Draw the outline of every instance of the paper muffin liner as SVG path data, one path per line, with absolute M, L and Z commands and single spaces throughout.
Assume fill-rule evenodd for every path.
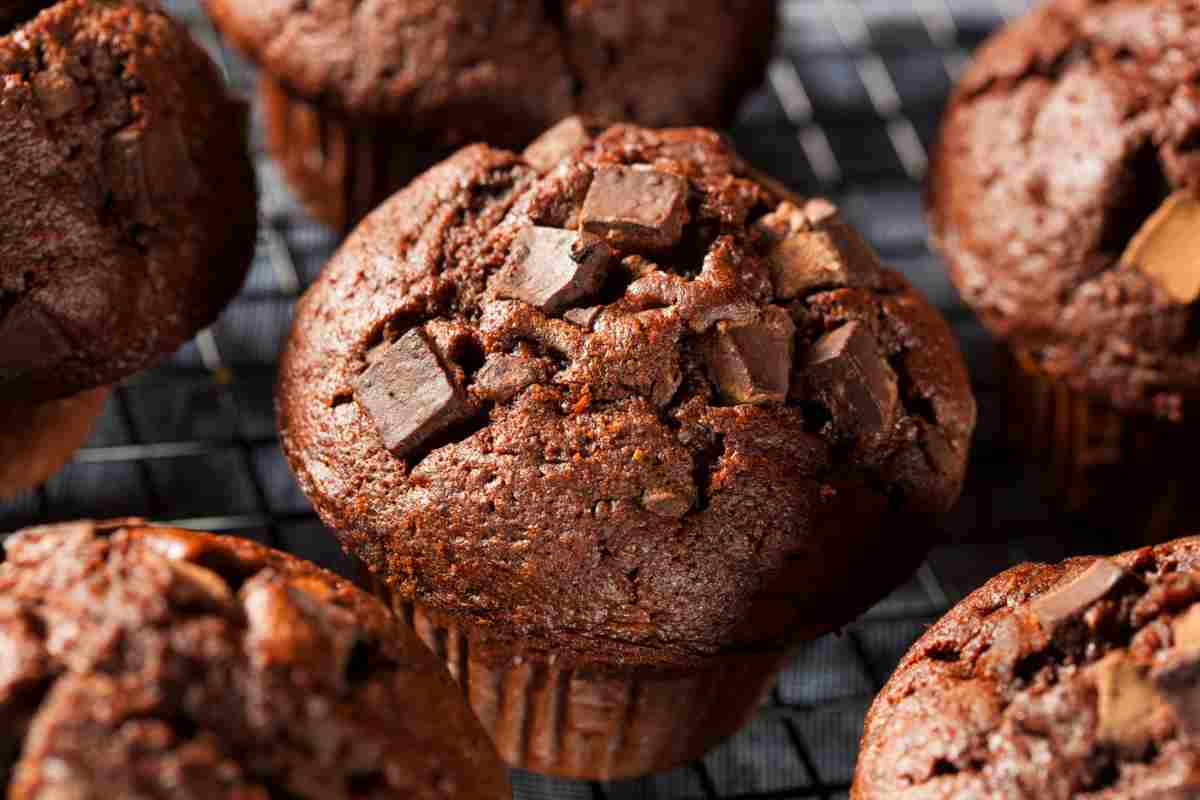
M 437 161 L 442 154 L 414 146 L 398 125 L 385 118 L 370 117 L 354 118 L 324 110 L 292 94 L 264 74 L 259 78 L 258 91 L 264 115 L 267 148 L 305 208 L 320 221 L 339 230 L 348 230 L 388 197 Z
M 479 627 L 457 624 L 435 611 L 394 598 L 379 580 L 364 575 L 364 579 L 445 663 L 502 756 L 513 767 L 553 776 L 590 780 L 634 778 L 691 763 L 746 724 L 760 706 L 789 654 L 782 652 L 732 654 L 690 669 L 669 669 L 611 664 L 581 667 L 561 663 L 554 656 L 487 636 Z
M 112 387 L 100 387 L 63 399 L 35 405 L 0 406 L 0 499 L 42 484 L 65 466 L 89 437 L 97 419 L 102 415 Z
M 1144 413 L 1125 413 L 1042 373 L 1028 356 L 1015 350 L 1001 348 L 1001 367 L 1006 374 L 1010 440 L 1043 469 L 1047 494 L 1066 511 L 1083 516 L 1099 528 L 1114 531 L 1119 539 L 1134 545 L 1160 543 L 1200 529 L 1200 493 L 1188 486 L 1190 454 L 1200 448 L 1200 426 L 1194 422 L 1172 423 Z

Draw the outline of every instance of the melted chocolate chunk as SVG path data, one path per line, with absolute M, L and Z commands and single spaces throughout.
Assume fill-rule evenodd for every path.
M 1079 616 L 1093 604 L 1107 595 L 1129 574 L 1126 570 L 1109 560 L 1102 559 L 1097 561 L 1070 583 L 1041 596 L 1031 603 L 1031 610 L 1044 630 L 1051 634 L 1064 623 Z
M 568 310 L 564 315 L 564 319 L 588 331 L 593 330 L 596 322 L 604 309 L 603 305 L 588 308 L 578 308 Z
M 561 161 L 584 147 L 591 142 L 595 133 L 603 129 L 602 125 L 591 119 L 576 115 L 565 119 L 549 129 L 530 144 L 523 152 L 523 159 L 541 173 L 549 172 Z
M 475 379 L 474 390 L 479 397 L 498 402 L 506 402 L 525 388 L 546 380 L 546 371 L 541 363 L 533 359 L 512 355 L 499 354 L 489 357 Z
M 723 399 L 734 404 L 757 404 L 782 403 L 786 401 L 790 384 L 794 351 L 795 325 L 785 310 L 772 306 L 765 309 L 763 319 L 747 324 L 741 324 L 725 321 L 719 322 L 709 340 L 707 351 L 708 371 Z
M 602 166 L 596 172 L 584 203 L 580 219 L 583 229 L 603 238 L 617 249 L 624 251 L 643 249 L 658 250 L 672 247 L 680 241 L 687 214 L 688 183 L 684 178 L 669 173 L 621 166 Z
M 355 397 L 370 415 L 387 449 L 398 458 L 403 458 L 430 438 L 460 422 L 470 414 L 470 405 L 422 333 L 414 329 L 384 350 L 360 377 L 355 388 Z
M 815 289 L 869 285 L 882 267 L 875 253 L 857 232 L 838 218 L 834 207 L 824 201 L 811 201 L 802 208 L 787 202 L 758 223 L 767 233 L 770 244 L 767 255 L 776 297 L 785 300 L 793 299 Z
M 518 300 L 555 315 L 577 301 L 598 291 L 603 282 L 612 259 L 612 253 L 608 246 L 598 238 L 572 231 L 541 227 L 529 227 L 522 231 L 513 246 L 514 261 L 495 281 L 495 292 L 498 297 Z
M 895 426 L 901 411 L 897 376 L 881 353 L 868 329 L 862 323 L 852 321 L 819 339 L 811 348 L 805 358 L 798 393 L 817 400 L 829 410 L 835 426 L 854 437 L 863 438 L 887 433 Z
M 1164 703 L 1144 670 L 1124 652 L 1113 652 L 1092 667 L 1097 687 L 1097 734 L 1099 739 L 1113 744 L 1130 753 L 1139 754 L 1145 750 L 1153 739 L 1154 728 Z
M 1185 189 L 1173 193 L 1146 222 L 1131 242 L 1122 257 L 1123 266 L 1139 269 L 1157 283 L 1178 303 L 1189 304 L 1200 298 L 1200 199 L 1191 190 Z

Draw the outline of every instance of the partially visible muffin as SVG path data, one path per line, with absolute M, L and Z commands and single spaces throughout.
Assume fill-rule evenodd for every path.
M 932 167 L 929 202 L 933 239 L 963 296 L 1003 346 L 1014 397 L 1012 415 L 1019 442 L 1050 470 L 1054 492 L 1065 505 L 1115 529 L 1161 535 L 1200 524 L 1200 506 L 1177 480 L 1200 439 L 1195 419 L 1200 398 L 1200 257 L 1200 93 L 1193 65 L 1200 59 L 1200 7 L 1190 0 L 1058 0 L 1046 3 L 1002 31 L 982 48 L 951 100 Z
M 1189 538 L 1108 558 L 1075 558 L 1057 565 L 1025 564 L 1003 573 L 962 601 L 914 645 L 869 711 L 851 797 L 857 800 L 1012 798 L 1033 800 L 1195 798 L 1200 791 L 1200 538 Z
M 723 137 L 709 130 L 612 127 L 593 139 L 580 121 L 568 121 L 537 141 L 524 157 L 483 146 L 468 147 L 420 178 L 365 220 L 302 299 L 281 367 L 278 401 L 283 446 L 303 488 L 348 551 L 367 565 L 386 595 L 448 659 L 510 763 L 552 773 L 603 778 L 643 774 L 695 758 L 745 721 L 792 645 L 845 624 L 910 574 L 939 535 L 938 518 L 959 496 L 975 410 L 963 362 L 947 325 L 901 276 L 887 268 L 829 202 L 795 197 L 747 167 Z
M 0 160 L 6 183 L 0 198 L 0 384 L 4 406 L 29 406 L 103 387 L 159 361 L 214 319 L 240 286 L 252 259 L 257 226 L 255 176 L 245 147 L 245 106 L 227 95 L 213 64 L 189 35 L 153 2 L 63 0 L 8 6 L 7 26 L 0 29 Z M 0 436 L 26 435 L 15 423 L 36 413 L 29 409 L 0 417 Z
M 263 68 L 260 88 L 270 149 L 303 202 L 323 222 L 346 229 L 412 178 L 460 146 L 478 141 L 519 149 L 552 124 L 576 112 L 656 126 L 691 124 L 722 125 L 731 121 L 742 98 L 761 81 L 771 49 L 776 12 L 774 0 L 572 0 L 499 2 L 492 0 L 398 0 L 362 3 L 328 0 L 298 4 L 284 0 L 204 0 L 220 31 Z
M 6 540 L 0 581 L 0 787 L 11 800 L 53 797 L 292 798 L 508 798 L 510 793 L 504 768 L 437 661 L 380 603 L 341 579 L 295 558 L 243 540 L 150 526 L 135 519 L 103 523 L 85 522 L 25 530 Z

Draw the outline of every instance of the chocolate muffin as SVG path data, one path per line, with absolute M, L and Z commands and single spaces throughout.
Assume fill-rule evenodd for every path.
M 0 677 L 0 788 L 10 800 L 54 797 L 291 798 L 509 798 L 506 771 L 440 665 L 405 627 L 397 624 L 381 603 L 333 575 L 297 559 L 244 540 L 150 526 L 135 519 L 102 523 L 82 522 L 24 531 L 5 541 L 6 560 L 0 567 L 0 647 L 5 655 Z
M 501 147 L 522 148 L 549 126 L 576 112 L 656 126 L 689 124 L 718 125 L 731 121 L 743 96 L 761 81 L 771 49 L 776 13 L 774 0 L 571 0 L 498 2 L 494 0 L 396 0 L 367 3 L 327 0 L 299 4 L 286 0 L 204 0 L 210 14 L 224 34 L 262 68 L 260 88 L 269 147 L 302 201 L 320 221 L 347 229 L 404 184 L 460 146 L 479 141 Z
M 912 572 L 937 534 L 937 519 L 958 495 L 975 414 L 964 365 L 946 324 L 901 276 L 887 269 L 827 201 L 799 199 L 752 171 L 719 134 L 703 129 L 649 130 L 622 124 L 591 138 L 571 120 L 535 143 L 525 157 L 480 145 L 466 148 L 424 175 L 366 219 L 303 298 L 282 363 L 278 403 L 283 446 L 304 491 L 393 604 L 446 659 L 509 763 L 554 774 L 611 779 L 663 769 L 696 757 L 745 722 L 792 644 L 838 628 Z
M 1184 0 L 1064 0 L 1045 4 L 1001 32 L 981 50 L 950 103 L 932 171 L 929 204 L 934 243 L 945 256 L 962 295 L 1004 347 L 1018 442 L 1048 468 L 1054 493 L 1069 507 L 1115 528 L 1157 537 L 1200 524 L 1192 494 L 1180 482 L 1200 438 L 1195 420 L 1200 389 L 1200 326 L 1196 325 L 1200 282 L 1200 150 L 1200 94 L 1193 65 L 1200 59 L 1200 6 Z
M 1200 538 L 1188 538 L 1107 558 L 1080 557 L 1055 565 L 1026 563 L 1001 574 L 961 602 L 915 643 L 869 712 L 851 798 L 858 800 L 877 798 L 1026 798 L 1044 800 L 1076 798 L 1192 798 L 1200 796 L 1200 573 Z
M 31 406 L 106 386 L 161 359 L 213 320 L 238 289 L 251 261 L 256 233 L 255 179 L 244 143 L 245 107 L 227 96 L 210 59 L 154 2 L 62 0 L 55 2 L 5 4 L 0 41 L 0 161 L 7 187 L 0 197 L 0 386 L 6 406 Z M 28 436 L 15 423 L 38 413 L 28 408 L 0 419 L 0 436 Z

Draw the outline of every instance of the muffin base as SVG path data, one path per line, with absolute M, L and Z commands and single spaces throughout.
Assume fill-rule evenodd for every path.
M 34 405 L 0 406 L 0 498 L 5 498 L 42 484 L 66 465 L 74 453 L 89 437 L 96 421 L 103 411 L 111 391 L 111 387 L 102 387 L 60 400 Z
M 782 651 L 737 653 L 712 659 L 703 665 L 680 669 L 612 664 L 577 666 L 559 663 L 553 655 L 527 648 L 519 642 L 497 641 L 477 626 L 463 625 L 430 608 L 395 597 L 385 585 L 360 564 L 361 583 L 386 601 L 445 664 L 505 761 L 515 768 L 558 777 L 600 781 L 634 778 L 679 767 L 694 761 L 745 725 L 762 704 L 790 653 Z
M 1046 492 L 1065 511 L 1082 516 L 1095 526 L 1114 531 L 1122 547 L 1161 543 L 1200 528 L 1200 499 L 1188 486 L 1191 456 L 1200 449 L 1200 425 L 1195 422 L 1171 423 L 1147 414 L 1121 412 L 1040 372 L 1028 356 L 1007 348 L 1000 348 L 1008 395 L 1009 435 L 1013 444 L 1042 468 Z
M 258 93 L 263 112 L 267 147 L 302 204 L 319 221 L 340 231 L 348 231 L 378 205 L 444 156 L 442 151 L 415 146 L 399 125 L 381 117 L 356 119 L 327 112 L 291 94 L 278 83 L 264 75 L 259 78 Z

